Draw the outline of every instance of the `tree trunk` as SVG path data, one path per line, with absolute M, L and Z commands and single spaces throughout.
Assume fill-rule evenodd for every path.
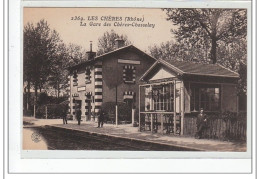
M 30 81 L 28 81 L 27 88 L 27 109 L 28 111 L 31 105 L 30 102 L 30 94 L 31 96 L 30 91 Z
M 215 64 L 217 60 L 216 54 L 217 42 L 216 38 L 215 37 L 211 39 L 212 46 L 211 47 L 211 60 L 213 64 Z
M 34 85 L 35 93 L 35 102 L 36 104 L 38 93 L 37 95 L 38 85 L 36 84 Z
M 57 87 L 58 91 L 57 89 L 58 95 L 57 95 L 59 99 L 60 92 L 59 83 Z

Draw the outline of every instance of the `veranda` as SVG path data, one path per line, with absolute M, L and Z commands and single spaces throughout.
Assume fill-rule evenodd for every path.
M 190 116 L 191 115 L 196 116 L 200 108 L 203 108 L 206 113 L 222 112 L 225 111 L 238 112 L 238 99 L 236 93 L 236 85 L 238 77 L 236 73 L 215 64 L 196 64 L 188 62 L 175 62 L 171 63 L 161 60 L 152 65 L 144 74 L 140 79 L 142 83 L 139 87 L 139 130 L 164 133 L 169 133 L 183 135 L 184 131 L 184 126 L 185 120 L 190 120 L 185 118 L 186 115 Z

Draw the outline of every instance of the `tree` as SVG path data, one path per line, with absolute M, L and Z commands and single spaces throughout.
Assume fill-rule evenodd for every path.
M 177 60 L 176 57 L 179 50 L 178 45 L 172 41 L 168 41 L 164 43 L 159 44 L 161 45 L 159 47 L 158 45 L 150 46 L 147 48 L 149 49 L 151 56 L 152 56 L 157 59 L 162 59 L 168 61 L 173 60 L 173 59 Z
M 64 66 L 67 67 L 72 66 L 80 63 L 85 61 L 86 59 L 86 50 L 82 48 L 83 47 L 75 44 L 70 43 L 66 48 L 67 53 L 67 57 L 66 61 L 63 62 L 65 63 Z
M 121 35 L 117 34 L 114 30 L 109 31 L 111 32 L 105 32 L 98 40 L 98 46 L 97 55 L 101 55 L 108 52 L 115 50 L 115 40 L 117 39 L 121 39 L 125 41 L 125 45 L 127 45 L 131 44 L 131 43 L 126 35 Z
M 57 46 L 57 51 L 55 57 L 52 61 L 50 77 L 48 79 L 49 83 L 47 84 L 52 87 L 56 90 L 56 97 L 59 98 L 61 90 L 65 90 L 68 85 L 67 77 L 69 72 L 68 72 L 67 68 L 74 65 L 78 64 L 84 61 L 86 52 L 84 51 L 82 47 L 78 45 L 72 44 L 71 43 L 67 46 L 63 43 L 62 43 Z
M 151 55 L 152 56 L 157 59 L 162 59 L 168 61 L 196 61 L 202 63 L 207 63 L 208 61 L 207 57 L 208 52 L 207 49 L 202 50 L 201 46 L 190 46 L 184 42 L 183 41 L 177 42 L 171 41 L 167 41 L 167 42 L 152 46 L 149 47 L 149 51 Z
M 246 13 L 248 12 L 244 9 L 163 9 L 166 13 L 168 17 L 167 20 L 172 21 L 175 26 L 177 26 L 177 29 L 172 31 L 175 35 L 178 41 L 182 41 L 184 40 L 192 46 L 196 46 L 199 45 L 204 46 L 208 44 L 211 48 L 210 53 L 210 58 L 214 64 L 217 62 L 217 47 L 220 42 L 231 43 L 235 38 L 238 39 L 245 38 L 247 30 L 247 18 Z
M 37 102 L 37 96 L 38 88 L 41 92 L 42 86 L 46 83 L 51 71 L 52 60 L 55 59 L 58 45 L 61 41 L 58 34 L 55 30 L 51 30 L 46 20 L 40 20 L 35 27 L 32 23 L 28 23 L 24 28 L 24 51 L 23 55 L 24 63 L 24 81 L 27 82 L 27 88 L 30 93 L 30 85 L 33 85 L 35 93 L 35 99 Z
M 220 44 L 217 49 L 218 59 L 218 63 L 234 71 L 238 72 L 238 71 L 240 67 L 240 63 L 245 63 L 246 65 L 247 57 L 247 44 L 246 39 L 234 39 L 232 42 L 228 43 L 220 43 Z
M 246 95 L 247 93 L 247 67 L 246 63 L 240 62 L 239 65 L 238 73 L 239 73 L 240 78 L 238 82 L 238 88 L 237 86 L 238 91 L 237 89 L 239 95 Z

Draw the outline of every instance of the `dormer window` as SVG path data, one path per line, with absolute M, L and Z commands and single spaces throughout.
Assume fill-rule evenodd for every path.
M 125 67 L 124 65 L 123 74 L 123 79 L 125 83 L 135 83 L 135 79 L 136 75 L 135 74 L 136 70 L 134 66 L 132 65 L 126 65 Z

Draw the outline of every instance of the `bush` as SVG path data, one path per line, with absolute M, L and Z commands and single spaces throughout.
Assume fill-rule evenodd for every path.
M 47 118 L 49 119 L 62 118 L 63 116 L 63 112 L 65 109 L 66 105 L 62 104 L 50 104 L 52 105 L 47 105 Z M 44 106 L 38 106 L 37 110 L 36 111 L 36 117 L 39 118 L 46 118 L 46 105 L 42 105 Z
M 118 118 L 119 122 L 125 121 L 130 122 L 131 122 L 131 116 L 132 110 L 130 106 L 125 103 L 118 103 Z M 114 115 L 115 117 L 115 107 L 116 103 L 114 102 L 105 102 L 107 103 L 103 103 L 101 108 L 105 113 L 106 114 L 109 116 L 113 116 Z

